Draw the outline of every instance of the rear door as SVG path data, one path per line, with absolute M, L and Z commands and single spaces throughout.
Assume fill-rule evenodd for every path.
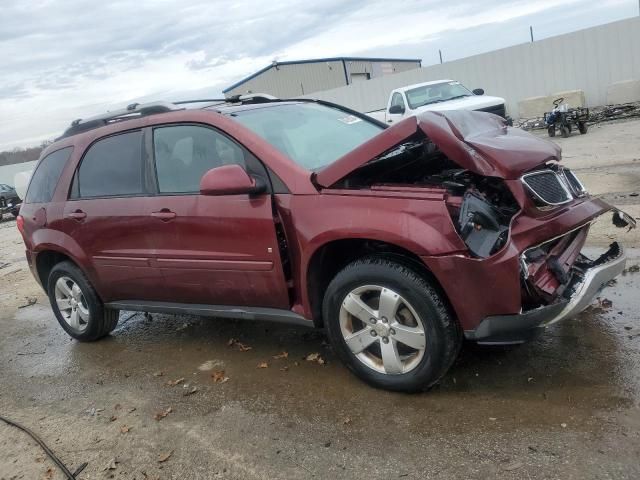
M 152 266 L 150 261 L 152 247 L 149 226 L 155 219 L 150 216 L 153 210 L 153 197 L 150 176 L 144 161 L 144 143 L 142 130 L 134 130 L 100 139 L 88 148 L 76 170 L 69 198 L 64 208 L 64 219 L 60 228 L 76 241 L 88 257 L 95 270 L 97 282 L 105 301 L 129 299 L 162 300 L 162 280 L 157 269 Z
M 169 302 L 289 308 L 289 300 L 276 237 L 271 194 L 209 196 L 199 195 L 199 184 L 204 173 L 214 167 L 231 164 L 240 164 L 250 174 L 259 175 L 268 180 L 264 167 L 247 150 L 219 131 L 203 125 L 181 124 L 155 127 L 151 129 L 154 167 L 157 173 L 157 195 L 154 201 L 154 211 L 163 213 L 154 222 L 149 231 L 153 234 L 154 262 L 164 278 L 164 296 Z

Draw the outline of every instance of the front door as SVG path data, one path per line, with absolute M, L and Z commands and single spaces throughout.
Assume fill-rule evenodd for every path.
M 154 200 L 155 223 L 152 228 L 154 246 L 153 263 L 160 271 L 164 281 L 164 297 L 169 301 L 184 303 L 289 308 L 289 300 L 277 243 L 271 197 L 269 193 L 252 196 L 247 194 L 218 196 L 199 195 L 199 184 L 204 173 L 214 167 L 236 163 L 255 175 L 263 166 L 245 149 L 215 129 L 198 125 L 171 125 L 153 128 L 153 160 L 157 177 L 157 194 Z

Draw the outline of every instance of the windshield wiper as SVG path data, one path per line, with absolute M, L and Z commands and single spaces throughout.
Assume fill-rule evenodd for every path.
M 463 95 L 459 95 L 451 97 L 445 101 L 447 101 L 462 98 L 472 96 L 468 94 L 461 94 Z

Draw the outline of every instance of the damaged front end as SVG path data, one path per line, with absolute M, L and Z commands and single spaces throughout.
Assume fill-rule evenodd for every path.
M 450 225 L 468 250 L 452 252 L 448 255 L 422 255 L 422 259 L 440 283 L 458 317 L 467 338 L 485 344 L 510 344 L 524 342 L 548 325 L 577 314 L 589 305 L 600 290 L 625 269 L 624 249 L 615 242 L 597 259 L 589 259 L 583 251 L 591 225 L 597 218 L 612 211 L 614 226 L 635 228 L 635 220 L 599 199 L 590 197 L 575 174 L 560 164 L 560 151 L 557 145 L 517 129 L 509 128 L 497 117 L 476 112 L 431 112 L 417 119 L 407 119 L 350 153 L 313 177 L 317 186 L 353 190 L 417 192 L 421 189 L 439 194 L 450 217 Z

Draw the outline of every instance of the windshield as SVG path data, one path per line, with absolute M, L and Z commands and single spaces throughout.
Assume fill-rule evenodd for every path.
M 381 132 L 384 128 L 338 109 L 314 103 L 295 103 L 293 104 L 271 104 L 267 107 L 238 111 L 231 114 L 237 121 L 261 137 L 281 152 L 306 169 L 315 171 L 331 163 Z
M 436 84 L 417 87 L 406 91 L 407 102 L 412 109 L 428 104 L 437 103 L 473 95 L 469 90 L 458 82 L 446 82 Z

